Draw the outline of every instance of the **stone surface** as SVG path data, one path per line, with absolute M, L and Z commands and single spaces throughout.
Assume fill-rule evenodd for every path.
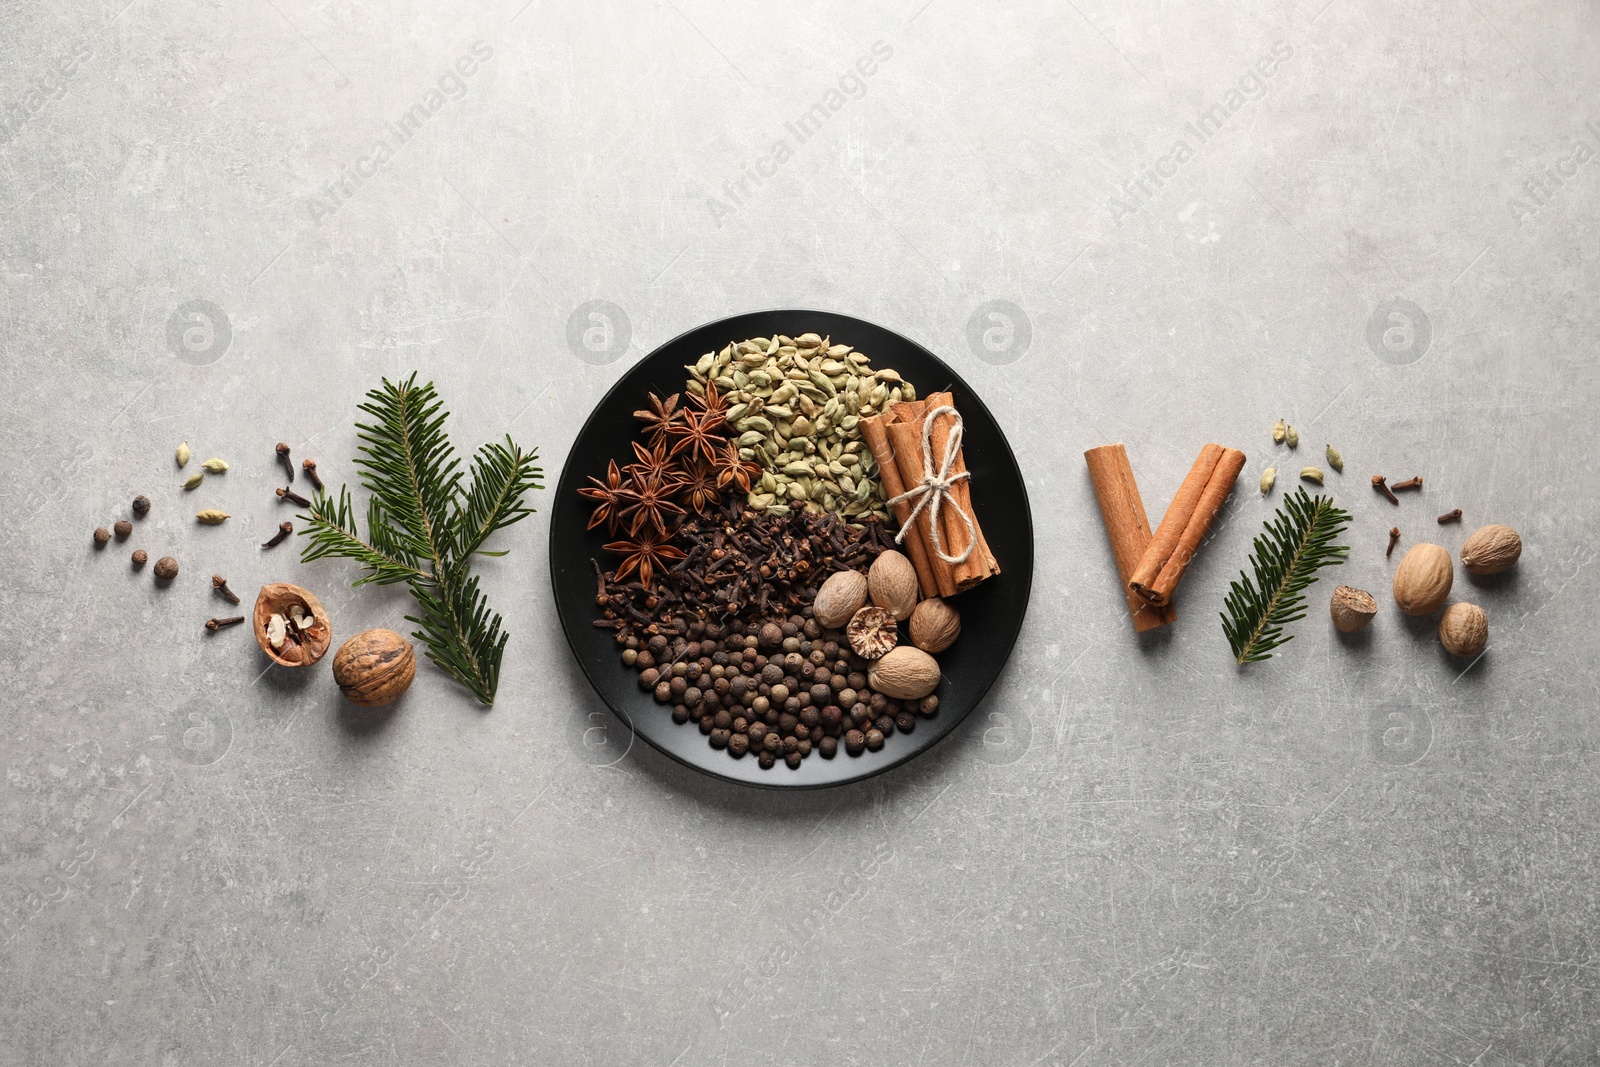
M 959 3 L 851 4 L 195 3 L 0 2 L 0 333 L 4 579 L 0 581 L 0 1063 L 356 1063 L 1479 1064 L 1588 1064 L 1599 1052 L 1595 642 L 1597 207 L 1600 202 L 1600 26 L 1592 5 Z M 257 547 L 291 511 L 273 501 L 280 438 L 335 483 L 351 478 L 356 403 L 383 374 L 436 379 L 463 444 L 510 433 L 540 447 L 551 483 L 589 405 L 644 351 L 700 321 L 763 306 L 823 306 L 883 322 L 942 353 L 1002 416 L 1033 490 L 1041 560 L 1024 640 L 987 706 L 927 758 L 861 786 L 796 797 L 724 787 L 629 743 L 572 665 L 549 606 L 545 512 L 508 533 L 482 573 L 513 634 L 498 705 L 485 713 L 428 663 L 390 716 L 345 708 L 327 672 L 268 672 L 245 627 L 205 634 L 215 572 L 248 598 L 267 579 L 300 582 L 325 598 L 338 639 L 370 626 L 405 628 L 403 592 L 349 588 L 354 570 Z M 1236 670 L 1215 615 L 1271 504 L 1253 488 L 1262 468 L 1315 464 L 1327 440 L 1347 459 L 1328 487 L 1355 515 L 1350 563 L 1312 590 L 1310 614 L 1278 660 Z M 1248 472 L 1178 594 L 1179 624 L 1141 640 L 1132 634 L 1080 456 L 1085 447 L 1124 440 L 1154 518 L 1208 439 L 1246 449 Z M 1388 589 L 1387 528 L 1450 546 L 1491 520 L 1516 526 L 1527 548 L 1508 576 L 1459 583 L 1491 614 L 1492 648 L 1466 670 L 1440 652 L 1433 626 L 1391 611 L 1348 641 L 1327 620 L 1333 584 Z M 184 565 L 167 590 L 89 540 L 139 493 L 154 501 L 128 544 Z M 171 456 L 182 439 L 234 466 L 186 495 Z M 1427 480 L 1396 509 L 1364 485 L 1373 472 Z M 1298 455 L 1270 444 L 1278 416 L 1301 428 Z M 196 527 L 199 506 L 232 512 L 224 527 Z

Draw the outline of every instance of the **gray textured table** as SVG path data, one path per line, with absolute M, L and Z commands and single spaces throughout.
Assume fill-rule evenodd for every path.
M 1596 205 L 1600 202 L 1600 27 L 1593 4 L 1013 4 L 455 3 L 36 3 L 0 1 L 0 348 L 4 361 L 0 978 L 0 1062 L 7 1064 L 583 1064 L 1592 1064 L 1597 1051 L 1595 639 L 1583 619 L 1595 596 Z M 402 622 L 404 594 L 348 588 L 353 569 L 256 549 L 275 524 L 273 441 L 349 479 L 356 402 L 382 377 L 417 370 L 438 382 L 467 446 L 508 432 L 541 449 L 551 484 L 587 408 L 642 352 L 699 321 L 763 306 L 824 306 L 886 323 L 952 360 L 1002 418 L 1033 488 L 1040 561 L 1023 642 L 989 701 L 955 737 L 912 765 L 860 786 L 796 797 L 721 786 L 633 744 L 576 674 L 549 606 L 544 513 L 507 534 L 484 578 L 513 635 L 498 706 L 485 713 L 426 664 L 398 713 L 375 729 L 344 713 L 329 680 L 266 673 L 247 631 L 205 636 L 214 570 L 244 589 L 285 577 L 324 593 L 341 631 Z M 1280 660 L 1234 668 L 1215 614 L 1269 506 L 1252 489 L 1280 414 L 1303 429 L 1305 463 L 1335 441 L 1351 465 L 1333 491 L 1356 515 L 1341 580 L 1377 591 L 1386 607 L 1367 641 L 1341 644 L 1325 619 L 1327 580 Z M 1128 627 L 1080 452 L 1124 440 L 1156 515 L 1205 440 L 1246 448 L 1246 480 L 1182 589 L 1179 625 L 1141 643 Z M 1510 579 L 1460 588 L 1491 612 L 1492 650 L 1466 671 L 1388 607 L 1387 526 L 1456 546 L 1475 523 L 1518 526 L 1528 547 Z M 236 468 L 184 497 L 170 456 L 181 439 Z M 136 491 L 156 501 L 132 542 L 95 553 L 89 531 L 122 515 Z M 125 565 L 135 544 L 185 564 L 167 592 Z M 1428 479 L 1397 511 L 1363 485 L 1373 470 Z M 236 516 L 218 530 L 188 520 L 199 498 Z M 1467 511 L 1467 529 L 1433 526 L 1449 507 Z

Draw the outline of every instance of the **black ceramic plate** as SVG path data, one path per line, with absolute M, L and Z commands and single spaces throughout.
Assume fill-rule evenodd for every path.
M 951 732 L 984 697 L 1005 664 L 1020 630 L 1029 598 L 1033 566 L 1032 520 L 1022 475 L 995 419 L 974 392 L 946 364 L 919 345 L 881 326 L 835 313 L 799 310 L 773 310 L 739 315 L 700 326 L 664 344 L 626 373 L 599 403 L 574 441 L 557 487 L 550 532 L 551 573 L 558 611 L 570 646 L 588 679 L 608 706 L 648 742 L 678 761 L 722 779 L 768 787 L 807 788 L 841 784 L 875 775 L 921 754 Z M 779 333 L 794 336 L 811 331 L 866 352 L 875 367 L 893 368 L 917 387 L 919 397 L 944 388 L 952 392 L 965 423 L 964 457 L 972 476 L 973 502 L 1002 573 L 954 599 L 962 614 L 962 634 L 941 656 L 940 708 L 932 718 L 919 718 L 914 733 L 892 735 L 880 751 L 852 758 L 841 750 L 831 761 L 814 752 L 794 771 L 782 763 L 763 771 L 753 756 L 737 759 L 712 747 L 694 724 L 674 724 L 668 706 L 659 705 L 637 685 L 636 673 L 621 665 L 611 631 L 596 628 L 595 585 L 591 557 L 609 569 L 618 561 L 602 551 L 604 529 L 585 530 L 591 505 L 576 492 L 589 475 L 602 476 L 609 460 L 629 463 L 637 426 L 631 412 L 644 406 L 648 391 L 664 395 L 684 389 L 686 365 L 729 343 Z

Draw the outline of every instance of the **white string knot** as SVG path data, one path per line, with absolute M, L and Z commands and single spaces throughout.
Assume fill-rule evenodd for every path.
M 970 478 L 970 472 L 963 471 L 952 476 L 950 470 L 960 453 L 964 432 L 964 422 L 954 406 L 945 405 L 928 412 L 922 430 L 921 446 L 925 476 L 921 482 L 890 500 L 890 506 L 915 499 L 917 503 L 905 521 L 895 539 L 900 544 L 911 530 L 919 514 L 927 509 L 932 547 L 940 559 L 951 566 L 963 563 L 970 557 L 977 539 L 977 527 L 972 517 L 955 502 L 950 489 L 958 482 Z M 939 519 L 941 508 L 946 502 L 966 524 L 968 532 L 967 547 L 958 555 L 948 555 L 944 549 Z M 935 473 L 932 455 L 932 432 L 937 418 L 945 413 L 954 417 L 941 464 Z

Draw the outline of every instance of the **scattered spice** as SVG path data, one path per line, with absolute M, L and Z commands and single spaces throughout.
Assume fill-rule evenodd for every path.
M 145 496 L 141 494 L 136 496 L 132 502 L 132 510 L 136 518 L 144 518 L 148 513 L 151 507 L 151 501 Z
M 1175 496 L 1129 582 L 1129 587 L 1152 604 L 1166 606 L 1229 494 L 1247 458 L 1241 451 L 1210 443 L 1205 445 Z
M 275 546 L 280 543 L 290 535 L 293 531 L 293 523 L 287 520 L 280 523 L 277 532 L 267 541 L 260 546 L 263 548 L 270 548 Z
M 289 502 L 301 507 L 311 507 L 311 501 L 287 487 L 283 487 L 275 490 L 276 495 L 280 500 Z
M 102 526 L 95 529 L 93 533 L 93 539 L 96 546 L 102 548 L 110 542 L 112 536 L 111 531 L 107 528 Z
M 229 464 L 221 458 L 214 457 L 205 461 L 201 465 L 205 471 L 214 474 L 220 474 L 229 470 Z
M 245 616 L 234 616 L 236 617 L 215 618 L 209 619 L 205 624 L 206 630 L 214 632 L 227 627 L 239 624 L 245 621 Z
M 314 459 L 307 458 L 301 461 L 301 467 L 306 476 L 311 482 L 316 491 L 321 492 L 324 488 L 323 483 L 317 472 L 317 465 Z
M 1294 449 L 1298 447 L 1299 439 L 1299 434 L 1296 428 L 1291 425 L 1286 430 L 1285 440 L 1289 448 Z
M 204 479 L 204 474 L 197 472 L 187 478 L 183 484 L 184 490 L 192 490 L 200 486 Z
M 1464 658 L 1472 658 L 1482 653 L 1487 644 L 1488 630 L 1486 613 L 1480 606 L 1463 601 L 1448 606 L 1442 617 L 1438 629 L 1438 635 L 1442 645 L 1452 655 Z
M 1456 508 L 1437 517 L 1437 523 L 1441 525 L 1446 524 L 1460 522 L 1463 515 L 1462 509 Z
M 1151 539 L 1151 530 L 1125 448 L 1121 443 L 1090 449 L 1084 453 L 1113 555 L 1121 587 L 1129 608 L 1135 632 L 1142 633 L 1176 620 L 1176 611 L 1170 606 L 1156 607 L 1131 589 L 1129 581 Z
M 143 567 L 147 561 L 148 557 L 147 552 L 143 549 L 138 549 L 133 552 L 131 556 L 131 564 L 134 569 L 138 569 Z
M 1260 492 L 1264 495 L 1268 494 L 1274 486 L 1277 474 L 1277 467 L 1268 467 L 1262 474 L 1260 480 Z
M 1339 450 L 1330 444 L 1325 444 L 1325 457 L 1329 466 L 1337 472 L 1342 474 L 1344 467 L 1344 462 L 1341 454 Z
M 167 555 L 157 560 L 153 569 L 154 576 L 158 581 L 167 582 L 175 578 L 179 572 L 179 565 L 175 558 Z
M 1330 611 L 1336 629 L 1343 633 L 1354 633 L 1365 629 L 1376 615 L 1378 609 L 1376 600 L 1369 592 L 1341 584 L 1334 589 L 1330 603 Z
M 222 597 L 232 603 L 236 604 L 240 603 L 240 599 L 228 586 L 226 579 L 220 575 L 213 575 L 212 582 L 213 589 Z
M 210 508 L 201 510 L 196 513 L 196 518 L 201 524 L 212 525 L 220 525 L 230 518 L 230 514 L 219 509 Z
M 1389 540 L 1385 555 L 1389 558 L 1400 540 L 1401 530 L 1396 526 L 1389 531 Z M 1446 521 L 1441 517 L 1440 522 Z
M 1275 424 L 1272 431 L 1272 438 L 1274 442 L 1280 444 L 1284 442 L 1286 437 L 1288 428 L 1284 419 L 1280 418 Z
M 1314 466 L 1309 466 L 1302 469 L 1299 476 L 1302 480 L 1316 484 L 1320 486 L 1324 485 L 1324 473 L 1321 469 Z
M 285 442 L 279 441 L 275 447 L 275 452 L 279 461 L 285 469 L 288 479 L 292 483 L 295 477 L 295 470 L 290 453 L 290 446 Z
M 1423 486 L 1423 478 L 1420 476 L 1416 476 L 1403 481 L 1394 483 L 1390 488 L 1396 491 L 1420 490 Z
M 1520 557 L 1522 546 L 1521 538 L 1513 528 L 1503 524 L 1491 524 L 1478 528 L 1461 546 L 1460 555 L 1463 565 L 1469 572 L 1478 575 L 1491 575 L 1501 573 L 1515 564 Z
M 185 439 L 177 448 L 175 454 L 176 463 L 179 468 L 184 468 L 191 457 L 191 451 L 187 441 Z
M 1384 475 L 1380 474 L 1374 474 L 1371 478 L 1371 483 L 1375 490 L 1387 498 L 1393 504 L 1398 505 L 1399 501 L 1386 483 L 1386 479 Z
M 115 537 L 119 541 L 124 541 L 132 534 L 132 523 L 127 520 L 118 520 L 113 527 Z

